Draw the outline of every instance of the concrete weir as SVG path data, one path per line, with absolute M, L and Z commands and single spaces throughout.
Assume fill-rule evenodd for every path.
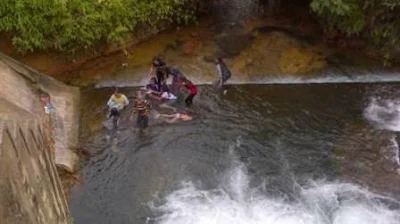
M 70 223 L 68 208 L 56 166 L 71 172 L 75 172 L 75 165 L 78 159 L 71 149 L 77 148 L 79 122 L 78 118 L 79 92 L 78 88 L 68 86 L 36 71 L 5 55 L 0 53 L 0 223 Z M 44 94 L 48 94 L 54 107 L 50 114 L 46 114 L 43 104 L 39 98 Z

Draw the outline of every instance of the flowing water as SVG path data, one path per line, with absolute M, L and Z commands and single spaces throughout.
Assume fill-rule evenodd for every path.
M 82 164 L 81 183 L 73 188 L 69 205 L 76 224 L 98 223 L 221 224 L 358 224 L 396 224 L 400 223 L 400 164 L 397 132 L 400 128 L 400 85 L 395 83 L 367 84 L 332 84 L 261 85 L 232 85 L 225 95 L 209 86 L 202 86 L 193 106 L 188 111 L 195 119 L 189 122 L 166 124 L 152 117 L 149 130 L 143 132 L 135 130 L 130 122 L 126 121 L 129 111 L 124 112 L 122 125 L 117 133 L 103 127 L 105 103 L 112 89 L 106 88 L 83 90 L 82 129 L 82 145 L 94 155 Z M 135 87 L 122 89 L 129 96 L 133 96 Z

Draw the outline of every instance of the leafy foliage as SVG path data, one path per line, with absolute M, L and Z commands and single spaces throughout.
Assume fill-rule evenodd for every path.
M 390 55 L 390 49 L 399 44 L 400 24 L 400 0 L 312 0 L 310 4 L 311 10 L 324 20 L 329 30 L 336 29 L 348 35 L 361 35 L 381 47 L 381 48 L 385 54 L 385 59 L 388 59 Z
M 10 32 L 13 36 L 13 43 L 20 52 L 31 51 L 38 49 L 53 49 L 71 51 L 83 48 L 89 48 L 99 41 L 114 42 L 122 42 L 128 33 L 143 25 L 148 26 L 155 26 L 163 21 L 181 23 L 187 23 L 194 19 L 196 7 L 196 1 L 192 0 L 0 0 L 0 31 Z

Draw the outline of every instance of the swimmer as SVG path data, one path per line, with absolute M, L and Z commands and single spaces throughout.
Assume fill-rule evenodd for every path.
M 181 120 L 182 121 L 189 121 L 193 120 L 193 117 L 187 114 L 183 113 L 177 113 L 169 115 L 167 114 L 163 114 L 157 113 L 156 116 L 156 118 L 160 118 L 164 120 L 165 122 L 170 123 L 174 123 Z

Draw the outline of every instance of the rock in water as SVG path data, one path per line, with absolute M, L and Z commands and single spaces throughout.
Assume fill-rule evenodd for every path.
M 234 34 L 230 34 L 226 33 L 227 34 L 222 34 L 221 36 L 217 37 L 216 42 L 218 46 L 221 50 L 223 54 L 229 57 L 231 57 L 239 55 L 243 49 L 244 50 L 250 44 L 251 40 L 251 35 L 247 34 L 238 33 Z

